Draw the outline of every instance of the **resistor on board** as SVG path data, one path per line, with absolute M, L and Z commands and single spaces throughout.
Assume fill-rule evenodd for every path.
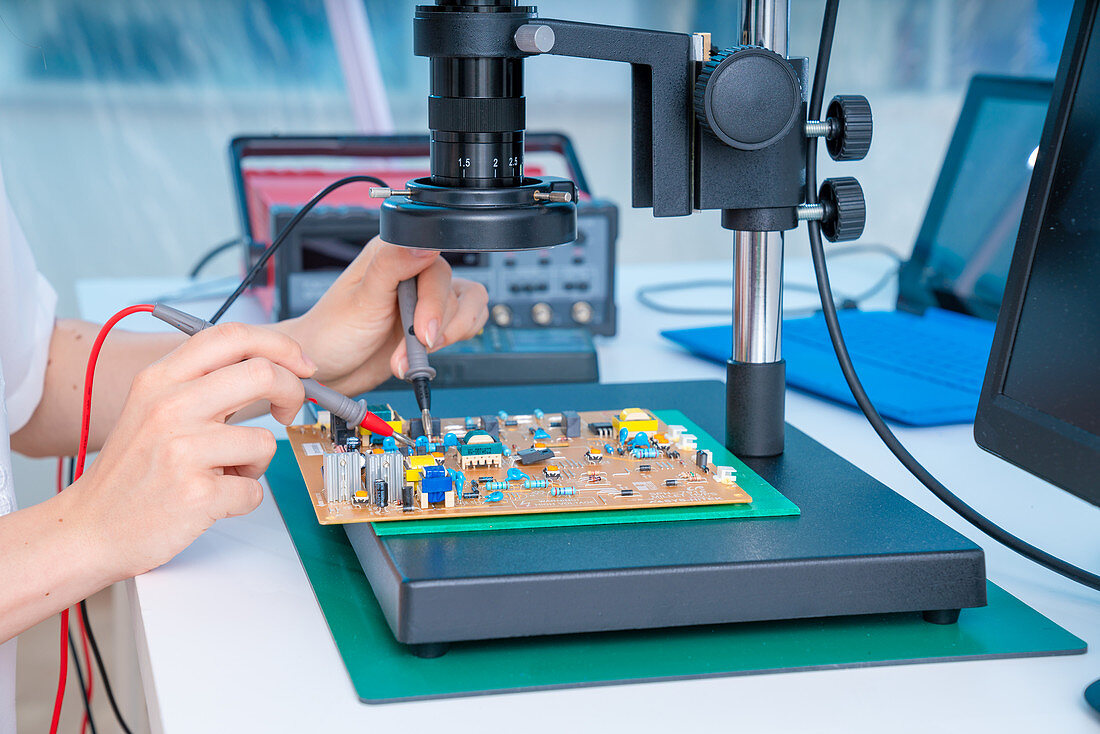
M 539 489 L 547 487 L 548 483 L 546 479 L 528 479 L 523 482 L 524 489 Z
M 573 487 L 553 487 L 550 492 L 551 496 L 574 496 L 576 493 L 576 489 Z
M 651 458 L 656 458 L 657 454 L 657 449 L 650 447 L 640 447 L 631 449 L 631 456 L 636 459 Z
M 499 490 L 506 490 L 510 487 L 507 481 L 488 481 L 481 484 L 481 489 L 487 492 L 491 492 Z

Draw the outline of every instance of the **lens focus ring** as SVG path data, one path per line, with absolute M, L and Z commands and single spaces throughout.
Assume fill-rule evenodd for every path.
M 522 130 L 525 124 L 525 97 L 461 98 L 430 96 L 428 100 L 428 127 L 433 130 L 457 132 L 498 132 Z

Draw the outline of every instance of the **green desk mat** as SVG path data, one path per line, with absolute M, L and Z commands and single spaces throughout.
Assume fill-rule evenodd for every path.
M 678 410 L 653 411 L 668 425 L 681 425 L 697 437 L 698 448 L 712 450 L 714 464 L 732 466 L 737 470 L 738 483 L 752 498 L 752 503 L 702 506 L 534 514 L 443 519 L 399 520 L 373 523 L 378 536 L 390 536 L 450 532 L 570 526 L 729 518 L 794 516 L 799 514 L 799 508 Z M 298 466 L 288 442 L 280 441 L 278 451 L 267 472 L 269 482 L 296 486 L 306 495 Z
M 992 583 L 988 584 L 988 607 L 963 610 L 958 624 L 941 626 L 924 622 L 917 613 L 736 624 L 457 643 L 444 656 L 434 659 L 418 659 L 395 641 L 341 525 L 320 525 L 299 480 L 287 481 L 286 473 L 268 473 L 269 485 L 359 698 L 369 704 L 500 692 L 799 670 L 939 661 L 1060 655 L 1085 652 L 1085 643 Z M 282 446 L 283 461 L 290 448 Z

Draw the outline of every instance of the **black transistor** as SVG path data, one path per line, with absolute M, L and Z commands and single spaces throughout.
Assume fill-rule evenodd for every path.
M 524 465 L 529 465 L 550 459 L 554 457 L 554 453 L 551 449 L 543 448 L 529 448 L 516 452 L 516 457 L 519 462 Z

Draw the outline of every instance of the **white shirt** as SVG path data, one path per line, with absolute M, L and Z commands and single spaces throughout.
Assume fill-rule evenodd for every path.
M 22 231 L 3 189 L 3 179 L 0 173 L 0 516 L 14 511 L 15 505 L 9 437 L 28 422 L 41 399 L 50 341 L 54 325 L 56 294 L 38 271 Z M 0 734 L 15 734 L 15 639 L 0 645 Z

